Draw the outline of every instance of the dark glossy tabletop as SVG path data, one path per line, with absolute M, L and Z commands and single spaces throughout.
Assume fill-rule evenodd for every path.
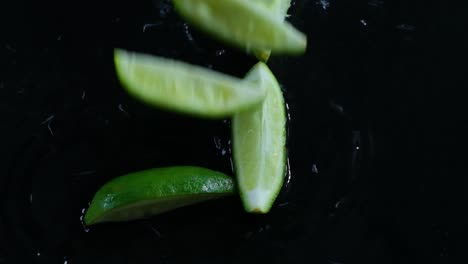
M 435 80 L 433 42 L 429 41 L 433 28 L 431 17 L 437 6 L 421 6 L 421 1 L 339 0 L 295 1 L 289 20 L 308 35 L 308 51 L 303 57 L 273 57 L 269 64 L 282 86 L 289 108 L 288 141 L 290 178 L 269 215 L 257 216 L 244 213 L 238 197 L 226 198 L 181 209 L 145 220 L 84 228 L 81 221 L 82 214 L 97 189 L 108 180 L 125 173 L 148 168 L 173 165 L 199 165 L 231 174 L 230 120 L 209 121 L 175 115 L 147 107 L 127 96 L 116 80 L 112 59 L 112 48 L 117 47 L 179 59 L 242 77 L 255 62 L 253 58 L 206 37 L 179 19 L 170 6 L 170 1 L 149 0 L 145 1 L 115 1 L 111 4 L 98 1 L 11 1 L 4 11 L 0 44 L 0 263 L 322 263 L 448 263 L 448 232 L 446 220 L 445 186 L 440 180 L 445 154 L 438 142 L 444 131 L 442 114 L 432 107 L 441 92 Z

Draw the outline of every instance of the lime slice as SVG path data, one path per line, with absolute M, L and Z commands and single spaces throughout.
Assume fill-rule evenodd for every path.
M 207 200 L 221 197 L 231 195 L 234 190 L 233 180 L 229 177 L 222 173 L 199 167 L 182 167 L 176 167 L 158 168 L 129 174 L 116 178 L 102 186 L 95 195 L 84 217 L 85 224 L 89 225 L 104 222 L 126 221 L 143 218 L 162 213 L 174 209 Z
M 245 210 L 248 212 L 261 213 L 267 213 L 270 209 L 284 181 L 286 160 L 286 117 L 284 100 L 281 90 L 277 81 L 267 66 L 260 61 L 247 75 L 246 79 L 262 80 L 261 84 L 267 88 L 267 96 L 262 105 L 257 106 L 247 111 L 234 115 L 232 122 L 233 154 L 238 186 Z
M 291 0 L 256 0 L 252 2 L 254 2 L 266 8 L 272 12 L 277 18 L 278 19 L 282 21 L 284 20 L 287 14 L 287 10 L 288 10 L 290 6 Z M 266 49 L 262 50 L 255 51 L 255 54 L 258 59 L 264 62 L 266 62 L 269 58 L 271 54 L 271 50 L 264 50 Z
M 260 103 L 265 98 L 265 89 L 247 81 L 200 67 L 164 58 L 130 52 L 116 49 L 114 55 L 115 65 L 117 74 L 121 82 L 130 94 L 148 104 L 174 111 L 203 117 L 220 118 L 231 116 L 235 113 Z
M 194 25 L 200 28 L 226 42 L 244 49 L 248 52 L 262 49 L 271 50 L 276 53 L 291 54 L 300 54 L 304 53 L 307 45 L 307 39 L 305 35 L 297 30 L 290 24 L 278 18 L 278 16 L 263 6 L 251 0 L 173 0 L 176 10 L 186 19 Z

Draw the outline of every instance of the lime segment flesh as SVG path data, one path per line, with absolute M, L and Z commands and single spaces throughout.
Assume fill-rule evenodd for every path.
M 85 224 L 90 225 L 103 222 L 107 222 L 126 221 L 143 218 L 166 212 L 170 210 L 207 200 L 227 196 L 233 194 L 234 190 L 234 184 L 232 178 L 222 173 L 199 167 L 183 166 L 173 167 L 159 168 L 132 173 L 116 178 L 107 183 L 98 190 L 93 199 L 84 217 Z
M 291 2 L 291 0 L 255 0 L 254 2 L 260 5 L 269 10 L 274 14 L 276 15 L 279 20 L 283 21 L 287 15 L 287 10 L 289 9 Z M 266 62 L 269 58 L 271 54 L 271 50 L 259 50 L 255 52 L 256 57 L 260 60 L 264 62 Z
M 244 49 L 247 52 L 264 49 L 272 51 L 279 54 L 300 54 L 304 53 L 307 45 L 307 39 L 305 35 L 296 29 L 290 24 L 278 18 L 277 14 L 252 0 L 173 0 L 176 10 L 187 20 L 192 24 L 200 28 L 221 40 Z
M 286 116 L 284 100 L 280 87 L 276 79 L 268 68 L 264 63 L 260 62 L 247 75 L 247 79 L 261 80 L 261 84 L 267 88 L 267 95 L 262 104 L 246 111 L 236 114 L 233 118 L 232 122 L 233 154 L 238 187 L 244 207 L 247 212 L 260 213 L 267 213 L 270 209 L 280 190 L 284 180 L 286 164 Z
M 211 118 L 222 118 L 227 117 L 261 102 L 265 96 L 265 89 L 254 85 L 241 79 L 197 66 L 186 63 L 159 57 L 116 49 L 114 55 L 115 64 L 117 75 L 123 85 L 131 95 L 150 105 L 177 112 Z

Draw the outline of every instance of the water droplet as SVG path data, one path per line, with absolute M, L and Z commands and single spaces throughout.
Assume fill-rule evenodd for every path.
M 42 125 L 47 124 L 47 127 L 51 135 L 54 136 L 53 129 L 52 131 L 51 123 L 53 119 L 55 116 L 53 113 L 52 115 L 45 119 L 41 124 Z
M 81 176 L 94 174 L 96 171 L 92 170 L 88 170 L 86 171 L 85 171 L 74 173 L 71 175 L 77 176 Z
M 15 53 L 18 51 L 16 49 L 8 44 L 6 44 L 5 47 L 7 50 L 13 53 Z
M 321 6 L 323 10 L 327 10 L 330 6 L 330 4 L 329 0 L 320 0 L 317 4 Z
M 290 108 L 288 103 L 285 103 L 286 108 L 287 120 L 289 122 L 291 121 Z
M 381 0 L 371 0 L 373 1 L 369 1 L 368 4 L 369 6 L 376 7 L 382 7 L 383 5 L 383 1 Z
M 42 255 L 41 254 L 40 252 L 36 252 L 38 253 L 36 254 L 38 257 Z
M 330 1 L 328 0 L 321 0 L 315 3 L 320 6 L 320 8 L 321 6 L 323 10 L 327 10 L 330 6 Z
M 230 159 L 231 171 L 234 175 L 235 170 L 234 167 L 234 163 L 232 157 Z
M 223 49 L 221 50 L 217 50 L 216 52 L 216 56 L 221 56 L 225 54 L 226 52 L 227 51 Z
M 367 22 L 363 19 L 361 19 L 360 22 L 362 25 L 367 26 Z
M 193 45 L 194 43 L 195 42 L 193 37 L 190 31 L 189 32 L 189 27 L 187 23 L 184 23 L 184 31 L 186 36 L 190 43 L 191 42 Z
M 123 114 L 127 117 L 130 117 L 130 115 L 124 108 L 123 104 L 119 104 L 118 107 L 119 110 L 123 113 L 125 113 Z
M 318 174 L 318 171 L 317 166 L 318 165 L 314 164 L 312 166 L 312 171 L 314 174 Z
M 335 203 L 335 207 L 336 209 L 341 205 L 345 198 L 343 198 L 341 199 Z
M 414 25 L 404 24 L 400 24 L 395 27 L 398 29 L 404 31 L 413 31 L 415 30 L 415 26 Z
M 156 23 L 148 23 L 143 25 L 142 30 L 144 32 L 145 32 L 150 29 L 162 25 L 162 22 L 158 22 Z
M 83 208 L 81 212 L 80 218 L 80 222 L 83 228 L 83 229 L 87 234 L 90 230 L 86 225 L 84 221 L 84 217 L 86 210 L 86 208 Z
M 338 104 L 333 101 L 329 101 L 331 102 L 329 103 L 331 108 L 337 112 L 341 114 L 344 114 L 344 110 L 343 106 L 342 106 Z
M 285 180 L 286 178 L 285 183 L 285 188 L 288 188 L 289 184 L 290 185 L 292 177 L 292 175 L 290 167 L 290 163 L 289 156 L 286 161 L 286 171 Z
M 213 139 L 216 147 L 217 149 L 221 149 L 222 148 L 221 139 L 219 137 L 215 136 Z
M 41 125 L 45 124 L 51 121 L 51 120 L 56 116 L 52 114 L 52 115 L 47 118 L 42 122 L 41 121 Z

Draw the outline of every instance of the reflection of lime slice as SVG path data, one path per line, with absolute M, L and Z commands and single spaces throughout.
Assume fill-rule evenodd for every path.
M 278 18 L 276 19 L 284 20 L 287 14 L 287 10 L 288 10 L 290 6 L 291 0 L 256 0 L 251 2 L 257 3 L 267 9 L 274 14 Z M 271 54 L 271 50 L 259 50 L 255 52 L 256 57 L 260 60 L 266 62 L 269 58 Z
M 183 113 L 207 117 L 227 117 L 241 110 L 246 109 L 261 102 L 265 96 L 265 89 L 249 82 L 207 69 L 185 63 L 159 57 L 116 50 L 114 57 L 117 74 L 122 83 L 131 95 L 151 105 Z
M 277 81 L 271 72 L 265 64 L 260 62 L 250 71 L 246 78 L 247 79 L 261 80 L 262 85 L 267 88 L 267 95 L 262 105 L 257 106 L 244 112 L 236 114 L 232 121 L 233 153 L 238 186 L 245 209 L 249 212 L 262 213 L 267 213 L 270 209 L 282 185 L 284 178 L 286 159 L 286 151 L 285 147 L 286 139 L 286 117 L 284 100 L 281 90 Z
M 222 40 L 242 48 L 248 52 L 254 50 L 269 49 L 276 53 L 301 54 L 305 51 L 307 43 L 306 36 L 293 27 L 292 25 L 279 19 L 277 15 L 261 5 L 252 0 L 173 0 L 176 10 L 185 18 L 194 25 L 217 37 Z
M 170 167 L 166 168 L 160 168 L 128 174 L 117 178 L 107 183 L 102 187 L 98 191 L 94 197 L 84 219 L 86 224 L 90 225 L 102 222 L 121 221 L 125 221 L 142 218 L 210 199 L 231 195 L 234 189 L 233 180 L 222 173 L 203 168 L 195 167 Z

